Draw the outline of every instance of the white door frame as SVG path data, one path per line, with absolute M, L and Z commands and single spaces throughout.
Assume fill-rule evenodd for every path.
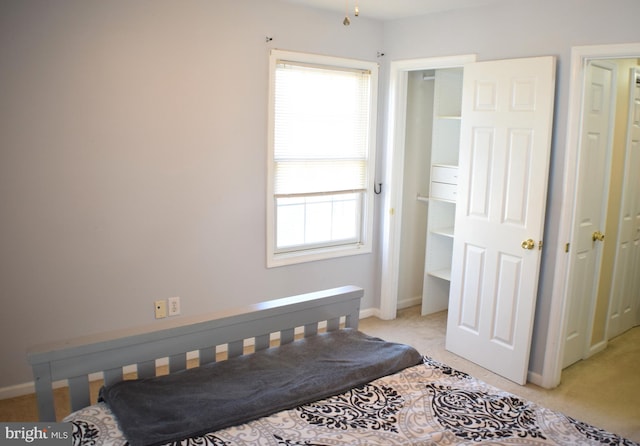
M 566 312 L 569 272 L 569 257 L 565 252 L 565 242 L 571 241 L 574 213 L 576 204 L 577 180 L 581 126 L 581 117 L 582 95 L 584 84 L 584 69 L 588 60 L 599 59 L 632 58 L 640 56 L 640 42 L 623 44 L 580 46 L 572 47 L 569 105 L 561 214 L 553 286 L 553 295 L 551 304 L 545 357 L 541 380 L 538 384 L 546 388 L 554 388 L 560 383 L 564 350 L 563 336 L 566 328 Z
M 566 296 L 567 298 L 565 322 L 578 315 L 578 334 L 569 339 L 568 331 L 576 327 L 565 326 L 563 342 L 563 368 L 588 357 L 606 347 L 606 342 L 591 347 L 592 340 L 590 335 L 593 331 L 603 258 L 603 245 L 590 240 L 593 231 L 607 231 L 607 207 L 609 200 L 612 156 L 614 136 L 618 67 L 608 59 L 592 59 L 585 62 L 583 83 L 580 120 L 581 126 L 576 175 L 576 185 L 572 229 L 572 238 L 569 242 L 570 246 Z M 581 150 L 591 145 L 585 139 L 592 129 L 586 128 L 584 122 L 587 111 L 587 102 L 592 101 L 590 87 L 595 83 L 605 87 L 592 79 L 596 69 L 607 70 L 612 74 L 608 90 L 608 114 L 600 113 L 600 119 L 607 119 L 607 131 L 602 140 L 605 147 L 600 149 L 604 157 L 604 163 L 596 163 L 598 171 L 604 170 L 602 178 L 587 186 L 590 181 L 588 175 L 580 170 L 580 166 L 585 166 Z M 585 276 L 578 277 L 575 273 L 580 252 L 594 261 L 592 267 L 584 269 Z M 578 209 L 579 203 L 583 203 L 586 195 L 599 206 L 593 214 L 586 214 L 584 209 Z M 567 344 L 572 344 L 571 353 L 567 351 Z M 567 353 L 571 358 L 571 362 L 567 362 Z M 596 191 L 589 192 L 595 186 Z M 585 189 L 578 189 L 582 184 Z
M 612 314 L 616 309 L 614 304 L 621 304 L 622 298 L 615 301 L 616 295 L 624 293 L 625 288 L 624 284 L 616 281 L 617 273 L 626 266 L 621 266 L 622 261 L 620 252 L 622 243 L 624 239 L 624 202 L 628 197 L 630 191 L 634 186 L 632 182 L 630 185 L 630 179 L 634 177 L 631 162 L 632 150 L 633 150 L 635 105 L 637 99 L 636 79 L 640 79 L 640 68 L 635 67 L 630 70 L 631 74 L 629 81 L 628 109 L 627 128 L 625 142 L 624 171 L 621 201 L 620 209 L 618 215 L 618 231 L 616 241 L 616 252 L 613 270 L 613 283 L 610 291 L 611 297 L 607 314 L 607 318 L 605 338 L 607 341 L 640 323 L 640 320 L 636 320 L 637 309 L 640 302 L 637 298 L 631 303 L 632 307 L 630 311 L 635 314 L 629 316 L 631 319 L 628 326 L 623 320 L 622 308 L 618 307 L 621 312 L 619 315 L 619 319 L 616 323 L 617 327 L 612 327 Z M 631 292 L 636 291 L 640 288 L 640 280 L 636 278 L 631 280 Z
M 406 118 L 408 72 L 413 71 L 459 67 L 467 63 L 476 62 L 476 54 L 455 56 L 392 61 L 390 65 L 390 72 L 387 127 L 385 184 L 387 185 L 383 208 L 382 259 L 380 318 L 388 320 L 396 318 L 400 253 L 403 177 Z

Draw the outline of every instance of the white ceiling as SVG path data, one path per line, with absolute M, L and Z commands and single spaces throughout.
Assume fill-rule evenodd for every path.
M 390 20 L 407 17 L 427 14 L 435 12 L 478 6 L 493 3 L 500 0 L 283 0 L 289 2 L 303 5 L 314 8 L 338 12 L 342 14 L 346 13 L 348 3 L 349 16 L 353 19 L 353 11 L 357 1 L 360 12 L 360 16 L 381 20 Z

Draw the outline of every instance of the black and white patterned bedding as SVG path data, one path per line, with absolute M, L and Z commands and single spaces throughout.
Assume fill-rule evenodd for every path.
M 332 445 L 366 446 L 415 445 L 460 445 L 481 444 L 504 445 L 634 445 L 638 444 L 517 397 L 426 357 L 423 363 L 357 387 L 342 394 L 274 414 L 251 422 L 180 442 L 180 446 L 229 445 L 317 446 Z M 123 446 L 128 445 L 107 405 L 100 403 L 70 414 L 65 420 L 74 424 L 74 445 L 93 446 Z

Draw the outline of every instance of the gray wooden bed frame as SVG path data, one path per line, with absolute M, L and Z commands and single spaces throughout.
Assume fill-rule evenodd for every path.
M 168 359 L 169 373 L 174 373 L 187 368 L 187 355 L 196 352 L 200 364 L 216 361 L 217 347 L 226 348 L 228 358 L 244 354 L 244 345 L 254 343 L 256 351 L 268 348 L 273 343 L 285 344 L 293 341 L 297 330 L 307 337 L 316 335 L 326 322 L 326 331 L 338 330 L 342 325 L 346 328 L 358 328 L 360 301 L 364 294 L 364 290 L 353 285 L 277 299 L 198 317 L 168 319 L 147 327 L 117 331 L 34 347 L 27 352 L 28 360 L 33 369 L 40 421 L 56 421 L 53 391 L 54 383 L 64 380 L 68 382 L 72 412 L 91 405 L 89 381 L 92 374 L 102 372 L 106 385 L 124 380 L 124 368 L 134 366 L 139 378 L 156 376 L 156 360 Z

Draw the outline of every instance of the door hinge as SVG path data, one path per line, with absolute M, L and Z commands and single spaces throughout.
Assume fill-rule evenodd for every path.
M 570 243 L 566 243 L 565 246 L 565 252 L 568 253 L 570 248 Z

